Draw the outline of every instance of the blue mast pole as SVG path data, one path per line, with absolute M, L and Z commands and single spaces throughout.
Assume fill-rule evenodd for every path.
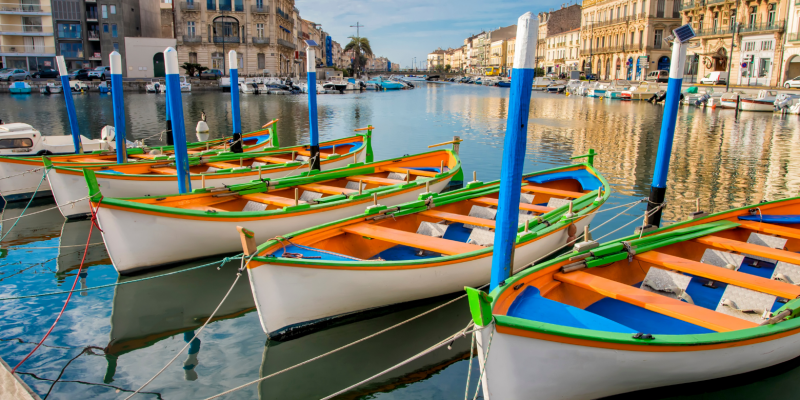
M 501 284 L 510 276 L 513 266 L 514 250 L 518 229 L 520 196 L 523 164 L 525 157 L 527 127 L 535 64 L 536 47 L 538 35 L 538 20 L 529 12 L 521 16 L 518 21 L 513 71 L 509 99 L 509 105 L 502 166 L 498 208 L 495 233 L 491 275 L 490 291 Z
M 315 43 L 312 41 L 307 41 L 307 69 L 308 101 L 309 117 L 310 141 L 311 169 L 316 170 L 320 170 L 319 141 L 317 98 L 316 84 L 317 80 L 316 76 L 315 55 Z
M 177 52 L 174 48 L 168 47 L 164 53 L 166 76 L 166 83 L 167 89 L 166 94 L 169 98 L 168 104 L 170 108 L 170 113 L 172 117 L 172 130 L 174 138 L 174 148 L 176 168 L 178 172 L 177 177 L 178 181 L 179 193 L 183 194 L 191 191 L 191 186 L 188 156 L 180 85 L 179 69 Z
M 242 153 L 243 151 L 242 147 L 241 126 L 239 94 L 238 71 L 238 65 L 237 54 L 235 50 L 231 50 L 229 53 L 229 67 L 231 83 L 231 102 L 233 126 L 233 140 L 230 149 L 232 153 Z
M 167 145 L 170 146 L 174 145 L 174 140 L 172 130 L 172 124 L 170 110 L 170 103 L 169 96 L 165 90 L 166 112 L 166 127 L 165 132 L 167 141 Z
M 656 227 L 660 226 L 667 184 L 667 178 L 673 143 L 683 77 L 683 70 L 685 63 L 687 42 L 691 37 L 685 38 L 683 43 L 677 36 L 673 42 L 672 54 L 667 91 L 655 167 L 647 209 L 647 224 Z M 690 36 L 694 36 L 693 30 Z
M 110 64 L 112 91 L 113 109 L 115 132 L 115 140 L 117 159 L 117 164 L 127 163 L 126 138 L 126 123 L 124 111 L 123 89 L 122 82 L 122 64 L 120 52 L 114 51 L 110 55 Z
M 74 103 L 72 97 L 72 91 L 69 82 L 69 78 L 65 62 L 63 56 L 57 56 L 56 59 L 62 85 L 62 91 L 64 94 L 71 134 L 73 139 L 74 149 L 76 154 L 83 154 L 82 144 L 81 141 Z

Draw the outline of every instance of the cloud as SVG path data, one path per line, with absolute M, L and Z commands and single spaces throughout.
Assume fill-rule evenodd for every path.
M 560 7 L 563 2 L 548 0 L 541 2 L 504 1 L 492 2 L 473 0 L 462 0 L 455 2 L 434 2 L 418 0 L 396 1 L 379 0 L 375 1 L 344 0 L 334 3 L 321 0 L 297 0 L 296 5 L 302 18 L 321 24 L 323 29 L 344 46 L 349 41 L 348 36 L 356 36 L 356 29 L 350 25 L 361 24 L 360 35 L 369 38 L 376 55 L 388 57 L 393 63 L 398 63 L 403 67 L 411 66 L 413 56 L 423 64 L 429 52 L 438 48 L 457 47 L 463 45 L 463 40 L 470 35 L 504 26 L 515 24 L 519 16 L 529 11 L 536 13 Z

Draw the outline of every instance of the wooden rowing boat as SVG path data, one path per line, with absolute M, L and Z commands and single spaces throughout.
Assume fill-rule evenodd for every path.
M 507 280 L 489 294 L 467 288 L 474 323 L 483 329 L 476 335 L 481 363 L 486 369 L 482 385 L 485 399 L 524 398 L 535 392 L 540 398 L 590 399 L 643 389 L 737 375 L 774 365 L 800 356 L 800 286 L 800 228 L 800 197 L 734 209 L 665 227 L 641 238 L 638 234 L 579 253 L 575 252 L 537 266 Z
M 198 159 L 190 163 L 191 188 L 216 187 L 246 183 L 256 179 L 273 179 L 299 174 L 308 170 L 309 145 L 299 145 L 266 152 L 241 154 L 228 153 L 208 158 Z M 159 163 L 131 164 L 94 167 L 97 179 L 106 197 L 121 198 L 145 196 L 161 196 L 179 192 L 177 174 L 174 159 Z M 54 166 L 47 171 L 47 178 L 56 202 L 65 218 L 80 218 L 90 214 L 89 200 L 78 201 L 87 197 L 87 193 L 82 169 Z M 371 133 L 367 133 L 321 143 L 321 169 L 326 170 L 344 167 L 355 162 L 371 161 Z
M 361 213 L 377 199 L 380 204 L 393 205 L 414 200 L 424 192 L 438 192 L 446 188 L 452 180 L 461 180 L 461 166 L 457 155 L 448 149 L 376 162 L 352 164 L 346 167 L 325 172 L 305 173 L 301 176 L 279 179 L 265 179 L 244 184 L 194 190 L 191 194 L 158 197 L 154 196 L 125 199 L 102 197 L 106 192 L 106 185 L 97 186 L 94 171 L 85 170 L 92 200 L 96 208 L 102 202 L 97 215 L 108 252 L 117 271 L 122 274 L 184 260 L 237 251 L 241 244 L 234 235 L 214 234 L 221 232 L 233 232 L 237 225 L 246 224 L 263 237 L 272 237 Z
M 393 207 L 370 209 L 361 215 L 272 239 L 258 248 L 258 255 L 248 263 L 249 277 L 264 331 L 271 336 L 291 336 L 293 330 L 305 330 L 307 326 L 358 311 L 456 292 L 466 285 L 479 285 L 489 281 L 499 181 L 486 183 L 473 181 L 466 188 L 441 195 L 427 194 L 412 202 Z M 561 246 L 592 220 L 593 214 L 608 197 L 609 183 L 587 162 L 524 175 L 523 196 L 519 206 L 521 223 L 516 244 L 514 269 L 519 270 Z
M 46 154 L 35 156 L 18 157 L 4 156 L 0 157 L 0 195 L 7 202 L 21 201 L 29 199 L 33 196 L 38 197 L 50 197 L 51 189 L 47 180 L 41 182 L 39 189 L 35 190 L 42 177 L 42 170 L 43 164 L 41 156 Z M 112 151 L 97 151 L 92 153 L 63 155 L 47 155 L 53 165 L 77 168 L 108 166 L 116 166 L 116 153 Z M 276 127 L 277 119 L 265 125 L 261 129 L 243 134 L 243 152 L 255 152 L 278 146 Z M 141 163 L 168 157 L 174 154 L 174 146 L 159 146 L 161 147 L 144 148 L 140 147 L 127 149 L 128 162 L 133 163 Z M 228 151 L 230 138 L 219 138 L 206 141 L 187 144 L 189 156 L 199 156 L 223 153 Z

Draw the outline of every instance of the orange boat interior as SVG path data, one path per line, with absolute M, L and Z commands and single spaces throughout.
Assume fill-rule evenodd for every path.
M 796 206 L 763 210 L 761 216 L 751 216 L 746 210 L 723 216 L 740 226 L 690 240 L 674 243 L 652 250 L 634 254 L 630 258 L 603 266 L 561 273 L 561 267 L 571 263 L 566 261 L 531 274 L 514 284 L 513 290 L 505 290 L 497 302 L 493 313 L 566 326 L 612 332 L 654 334 L 694 334 L 740 330 L 758 326 L 769 314 L 800 295 L 800 217 L 790 214 Z M 765 222 L 768 216 L 772 222 Z

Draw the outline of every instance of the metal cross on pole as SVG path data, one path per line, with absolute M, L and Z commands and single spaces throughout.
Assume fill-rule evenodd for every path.
M 354 76 L 358 77 L 358 66 L 361 52 L 360 31 L 360 27 L 365 27 L 358 22 L 357 21 L 356 25 L 351 25 L 350 27 L 357 27 L 356 44 L 357 48 L 354 60 L 355 67 L 354 68 Z

